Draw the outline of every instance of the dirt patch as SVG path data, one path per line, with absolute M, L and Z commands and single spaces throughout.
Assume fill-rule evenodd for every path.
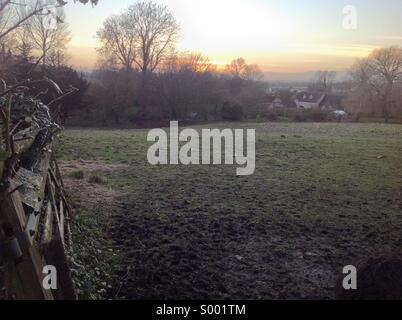
M 122 193 L 102 185 L 90 183 L 86 180 L 80 180 L 72 178 L 64 178 L 64 184 L 68 193 L 69 194 L 75 197 L 79 196 L 82 199 L 90 203 L 113 203 L 125 194 Z
M 124 194 L 109 187 L 101 183 L 95 183 L 93 177 L 86 178 L 85 180 L 84 173 L 82 178 L 78 179 L 69 175 L 73 172 L 84 172 L 88 173 L 97 172 L 110 172 L 127 168 L 127 166 L 122 164 L 112 164 L 99 160 L 78 160 L 76 161 L 60 161 L 59 164 L 60 169 L 64 176 L 64 184 L 67 190 L 67 192 L 77 198 L 77 197 L 90 203 L 114 203 L 117 198 L 124 196 Z
M 113 239 L 125 255 L 124 259 L 131 268 L 131 272 L 125 280 L 125 285 L 120 292 L 120 298 L 135 299 L 250 299 L 332 299 L 333 270 L 309 252 L 302 251 L 304 247 L 311 247 L 303 238 L 288 239 L 283 235 L 274 234 L 271 221 L 262 221 L 256 225 L 253 215 L 232 215 L 216 213 L 212 216 L 202 213 L 178 215 L 168 213 L 164 216 L 149 211 L 145 216 L 138 210 L 139 200 L 134 203 L 120 205 L 125 214 L 116 214 L 111 230 Z M 116 271 L 122 277 L 127 274 L 127 268 Z
M 79 160 L 75 161 L 60 161 L 59 166 L 61 170 L 68 173 L 69 172 L 79 170 L 90 172 L 101 171 L 111 171 L 124 169 L 128 167 L 127 165 L 119 164 L 112 164 L 99 160 Z

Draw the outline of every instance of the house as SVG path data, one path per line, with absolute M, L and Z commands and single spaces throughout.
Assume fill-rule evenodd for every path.
M 324 93 L 317 93 L 301 92 L 296 95 L 295 103 L 297 107 L 297 108 L 304 109 L 313 109 L 320 108 L 320 107 L 326 96 L 326 94 Z
M 344 109 L 343 100 L 346 96 L 339 94 L 326 94 L 324 99 L 323 100 L 320 105 L 321 109 L 327 111 L 342 110 Z
M 339 110 L 343 110 L 343 103 L 344 96 L 339 94 L 316 93 L 308 92 L 302 92 L 296 95 L 295 102 L 298 108 L 303 109 L 319 109 L 328 111 Z
M 306 86 L 295 86 L 291 88 L 290 89 L 289 91 L 294 94 L 301 93 L 299 92 L 304 92 L 308 90 L 308 87 Z
M 267 94 L 262 100 L 259 104 L 259 106 L 263 109 L 270 109 L 275 100 L 276 99 L 274 95 L 270 94 Z
M 284 108 L 285 106 L 280 96 L 276 94 L 271 94 L 265 96 L 258 105 L 261 110 L 262 111 L 266 111 L 279 108 Z
M 285 107 L 280 97 L 275 97 L 275 98 L 271 104 L 270 107 L 270 109 L 284 108 Z

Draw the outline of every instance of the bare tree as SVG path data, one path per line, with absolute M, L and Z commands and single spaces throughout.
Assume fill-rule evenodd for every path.
M 372 88 L 371 81 L 373 77 L 373 70 L 371 67 L 369 59 L 365 58 L 357 61 L 352 67 L 349 73 L 352 79 L 353 87 L 348 97 L 347 102 L 348 111 L 356 117 L 357 121 L 362 114 L 372 114 L 376 111 L 374 110 L 375 102 L 375 95 Z
M 236 77 L 242 78 L 248 66 L 247 65 L 245 59 L 241 58 L 238 58 L 234 60 L 229 64 L 227 65 L 225 69 L 226 73 L 230 74 L 231 76 Z
M 44 8 L 39 1 L 33 2 L 30 11 L 26 11 L 23 16 L 21 13 L 21 8 L 24 8 L 26 5 L 25 1 L 0 0 L 0 41 L 6 37 L 21 26 L 35 15 L 43 13 Z
M 11 6 L 5 1 L 4 0 L 0 0 L 0 35 L 4 35 L 0 38 L 4 41 L 7 34 L 6 32 L 10 26 L 10 21 L 12 17 L 13 13 L 13 10 L 11 10 Z
M 26 22 L 33 17 L 37 15 L 49 15 L 49 7 L 45 4 L 44 4 L 39 0 L 29 0 L 31 10 L 27 11 L 26 10 L 24 15 L 20 15 L 21 10 L 19 9 L 26 7 L 27 5 L 25 0 L 0 0 L 0 42 L 8 35 L 22 26 Z M 55 4 L 55 8 L 59 8 L 64 6 L 69 2 L 62 0 L 56 0 Z M 85 4 L 90 3 L 94 6 L 98 3 L 99 0 L 78 0 L 81 3 Z M 75 3 L 77 0 L 74 0 Z
M 315 79 L 312 88 L 315 91 L 325 92 L 328 93 L 332 90 L 333 86 L 336 76 L 336 72 L 334 71 L 318 71 L 315 76 Z
M 166 60 L 162 69 L 163 73 L 176 73 L 184 71 L 190 71 L 196 73 L 196 72 L 200 73 L 205 72 L 215 72 L 217 67 L 211 64 L 209 58 L 198 52 L 193 52 L 183 51 L 185 52 L 177 53 L 173 54 Z
M 167 7 L 153 2 L 140 2 L 128 8 L 128 18 L 131 24 L 131 28 L 136 32 L 138 38 L 137 47 L 137 53 L 134 60 L 142 75 L 142 80 L 141 93 L 139 98 L 139 102 L 143 113 L 147 104 L 148 96 L 148 78 L 149 74 L 155 71 L 168 56 L 172 53 L 179 34 L 179 26 L 170 12 Z
M 168 55 L 174 47 L 177 40 L 180 29 L 172 14 L 169 11 L 167 7 L 153 2 L 139 2 L 129 8 L 127 16 L 132 29 L 135 30 L 137 37 L 137 53 L 134 60 L 141 72 L 145 75 L 149 72 L 154 72 L 160 64 Z
M 66 66 L 70 58 L 70 57 L 66 52 L 65 48 L 63 47 L 61 48 L 56 48 L 50 51 L 47 55 L 46 64 L 52 67 L 57 67 Z
M 393 98 L 395 86 L 401 81 L 402 71 L 402 49 L 396 46 L 374 50 L 369 57 L 369 64 L 372 71 L 372 76 L 370 81 L 371 85 L 381 99 L 381 105 L 382 115 L 387 123 L 390 117 L 390 112 L 394 104 Z
M 136 57 L 137 34 L 136 30 L 131 27 L 127 13 L 110 17 L 105 21 L 101 29 L 97 32 L 97 36 L 103 46 L 98 50 L 102 57 L 103 58 L 113 64 L 117 63 L 123 66 L 127 70 L 132 69 Z
M 70 39 L 70 32 L 67 23 L 64 22 L 65 18 L 64 8 L 60 7 L 56 9 L 57 11 L 57 20 L 54 26 L 49 29 L 48 22 L 48 16 L 41 14 L 33 16 L 29 21 L 29 23 L 24 24 L 18 33 L 23 33 L 26 38 L 22 41 L 29 42 L 33 50 L 38 53 L 42 60 L 42 65 L 45 66 L 48 64 L 48 57 L 62 56 L 62 52 L 66 50 L 66 46 Z M 40 0 L 35 4 L 44 8 L 57 6 L 56 0 Z M 33 10 L 32 8 L 28 8 L 29 12 Z
M 401 108 L 397 105 L 397 101 L 400 101 L 399 92 L 402 82 L 402 49 L 398 47 L 394 46 L 389 48 L 375 49 L 366 59 L 360 60 L 352 67 L 351 73 L 354 85 L 350 98 L 355 102 L 353 106 L 361 112 L 368 114 L 377 112 L 388 122 L 392 114 L 393 109 Z
M 234 78 L 240 78 L 244 80 L 253 81 L 258 81 L 262 79 L 263 78 L 263 74 L 260 68 L 257 64 L 249 65 L 246 62 L 244 58 L 239 58 L 232 60 L 230 64 L 226 65 L 225 69 L 225 73 L 228 74 Z
M 16 32 L 15 39 L 16 46 L 15 50 L 19 56 L 23 58 L 23 60 L 27 61 L 31 60 L 33 48 L 32 42 L 30 38 L 30 33 L 29 33 L 27 28 L 25 27 L 21 27 L 23 28 L 19 28 Z
M 136 67 L 141 73 L 142 82 L 139 102 L 143 111 L 147 103 L 147 79 L 149 75 L 154 72 L 161 66 L 163 61 L 172 53 L 179 34 L 179 27 L 173 16 L 169 11 L 167 7 L 150 1 L 151 2 L 140 2 L 130 6 L 126 12 L 120 15 L 113 16 L 106 20 L 103 26 L 98 33 L 98 37 L 101 41 L 103 47 L 99 50 L 103 57 L 112 61 L 116 61 L 126 69 L 130 69 Z
M 244 76 L 245 80 L 254 81 L 258 81 L 262 80 L 264 76 L 262 71 L 258 65 L 254 64 L 255 65 L 247 65 L 244 71 Z

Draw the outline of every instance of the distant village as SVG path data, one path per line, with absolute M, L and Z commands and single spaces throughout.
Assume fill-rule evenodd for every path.
M 293 108 L 304 110 L 319 109 L 325 111 L 345 111 L 345 107 L 344 102 L 348 94 L 348 90 L 330 90 L 326 91 L 310 89 L 309 86 L 270 86 L 266 91 L 266 98 L 262 105 L 268 109 Z

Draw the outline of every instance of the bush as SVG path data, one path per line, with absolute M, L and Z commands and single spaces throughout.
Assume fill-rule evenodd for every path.
M 71 172 L 69 176 L 72 178 L 76 179 L 80 179 L 80 180 L 85 178 L 85 175 L 83 171 L 82 170 L 79 170 Z
M 298 122 L 324 122 L 329 120 L 329 112 L 318 109 L 312 109 L 306 110 L 298 109 L 297 111 L 296 109 L 292 116 L 293 121 Z
M 237 103 L 235 103 L 225 102 L 225 103 L 222 108 L 221 115 L 222 119 L 226 121 L 241 121 L 243 118 L 243 110 L 241 106 Z
M 312 109 L 314 110 L 309 110 L 310 112 L 310 117 L 313 122 L 323 122 L 328 121 L 329 115 L 329 113 L 325 111 L 318 109 Z
M 277 110 L 269 110 L 266 115 L 268 120 L 271 121 L 276 121 L 278 120 L 280 115 L 279 114 Z
M 302 113 L 298 114 L 296 114 L 294 118 L 294 121 L 297 122 L 305 122 L 307 121 L 307 117 Z
M 93 175 L 89 177 L 88 182 L 92 184 L 106 184 L 107 182 L 106 178 L 96 175 Z

